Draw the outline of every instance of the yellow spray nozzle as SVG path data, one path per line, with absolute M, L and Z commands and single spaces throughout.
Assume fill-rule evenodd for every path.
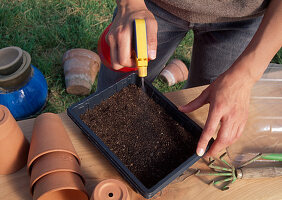
M 143 19 L 135 19 L 134 22 L 134 32 L 135 44 L 135 48 L 136 62 L 138 70 L 138 76 L 141 77 L 146 77 L 147 75 L 148 58 L 147 49 L 147 44 L 146 27 L 145 20 Z
M 143 66 L 139 67 L 138 68 L 138 76 L 141 77 L 146 77 L 147 75 L 147 66 L 143 67 Z

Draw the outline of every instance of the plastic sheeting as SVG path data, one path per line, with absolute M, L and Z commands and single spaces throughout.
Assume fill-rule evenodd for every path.
M 252 91 L 250 104 L 249 117 L 243 133 L 239 140 L 228 148 L 227 147 L 227 152 L 234 166 L 239 166 L 259 153 L 282 153 L 282 65 L 270 64 L 262 77 L 255 85 Z M 276 162 L 275 165 L 282 166 L 282 162 Z M 263 160 L 259 160 L 256 162 L 264 162 Z

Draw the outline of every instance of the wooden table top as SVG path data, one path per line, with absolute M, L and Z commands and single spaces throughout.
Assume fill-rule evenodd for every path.
M 197 177 L 193 175 L 181 181 L 172 183 L 163 190 L 155 199 L 166 200 L 200 200 L 204 199 L 215 200 L 236 200 L 248 200 L 252 199 L 267 200 L 277 200 L 282 199 L 282 177 L 245 180 L 238 180 L 232 184 L 228 191 L 221 191 L 213 186 L 207 184 L 213 179 L 210 177 Z M 104 179 L 113 178 L 122 180 L 125 182 L 119 174 L 104 157 L 87 139 L 78 128 L 65 113 L 59 114 L 63 121 L 65 127 L 77 152 L 81 159 L 83 175 L 86 179 L 86 190 L 90 196 L 96 184 Z M 279 113 L 275 116 L 282 119 L 282 99 L 277 98 L 282 96 L 282 86 L 272 85 L 258 83 L 253 90 L 253 98 L 251 102 L 250 115 L 249 120 L 252 124 L 247 126 L 241 141 L 248 140 L 248 135 L 253 133 L 252 120 L 256 118 L 263 109 L 270 113 Z M 3 176 L 0 175 L 0 200 L 30 200 L 32 198 L 29 192 L 29 178 L 26 167 L 11 175 Z M 198 87 L 165 94 L 169 99 L 177 105 L 182 105 L 190 101 L 200 94 L 206 86 Z M 201 126 L 203 127 L 208 113 L 208 105 L 205 106 L 188 115 Z M 34 119 L 31 119 L 18 122 L 23 131 L 25 136 L 30 140 L 33 126 Z M 270 98 L 270 95 L 278 100 L 278 105 L 274 104 L 265 104 L 262 109 L 257 102 L 261 98 L 256 98 L 258 95 Z M 208 169 L 205 160 L 201 159 L 190 168 Z M 128 184 L 132 200 L 143 199 L 143 197 L 132 190 Z M 278 138 L 278 145 L 276 140 L 275 149 L 281 152 L 281 147 L 282 141 Z M 233 150 L 238 146 L 238 142 L 235 142 Z M 262 95 L 258 93 L 263 91 L 268 91 Z M 282 136 L 281 128 L 278 135 Z M 248 142 L 244 142 L 248 145 Z

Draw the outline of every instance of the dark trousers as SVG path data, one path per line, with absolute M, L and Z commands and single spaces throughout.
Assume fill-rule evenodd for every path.
M 169 59 L 173 54 L 177 47 L 189 30 L 193 30 L 194 34 L 194 41 L 192 53 L 191 64 L 189 68 L 189 76 L 185 88 L 188 88 L 202 85 L 209 84 L 217 78 L 221 74 L 227 70 L 240 55 L 244 50 L 252 38 L 261 22 L 262 17 L 255 18 L 241 21 L 220 23 L 207 23 L 203 24 L 187 22 L 173 15 L 149 1 L 145 1 L 148 8 L 154 15 L 158 23 L 158 37 L 157 56 L 155 60 L 149 62 L 148 69 L 148 76 L 145 78 L 152 83 L 162 70 Z M 125 73 L 113 71 L 102 65 L 99 73 L 97 93 L 98 92 L 108 87 L 129 74 Z

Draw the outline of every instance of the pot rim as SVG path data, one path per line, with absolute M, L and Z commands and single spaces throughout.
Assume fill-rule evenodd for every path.
M 15 133 L 15 129 L 16 131 L 18 127 L 19 128 L 14 118 L 9 110 L 6 106 L 0 104 L 0 108 L 1 116 L 2 116 L 0 122 L 0 141 L 4 138 L 9 136 L 10 131 L 13 135 Z M 2 131 L 3 129 L 3 133 Z
M 29 53 L 25 51 L 23 51 L 23 61 L 21 65 L 14 73 L 7 75 L 0 75 L 0 83 L 1 85 L 0 90 L 9 91 L 14 90 L 18 88 L 20 88 L 24 85 L 31 75 L 33 71 L 32 67 L 31 66 L 31 57 Z
M 48 175 L 53 173 L 62 172 L 68 172 L 73 173 L 79 176 L 81 179 L 83 183 L 84 184 L 85 184 L 85 180 L 82 175 L 78 172 L 74 170 L 70 169 L 59 169 L 55 170 L 52 170 L 45 173 L 41 175 L 33 180 L 30 181 L 30 190 L 32 195 L 34 192 L 34 187 L 37 182 L 42 178 L 43 178 Z
M 73 48 L 75 49 L 71 49 L 65 52 L 62 58 L 62 60 L 63 66 L 65 62 L 70 59 L 74 56 L 77 57 L 75 56 L 81 57 L 85 57 L 98 63 L 101 63 L 101 60 L 98 54 L 93 51 L 87 49 L 79 48 Z M 87 55 L 88 54 L 90 55 Z
M 5 116 L 5 112 L 1 109 L 0 112 L 0 123 L 4 120 Z
M 31 171 L 30 186 L 32 192 L 33 190 L 33 186 L 38 180 L 47 175 L 51 173 L 58 172 L 64 172 L 62 171 L 72 172 L 78 174 L 81 178 L 84 184 L 85 184 L 85 180 L 83 176 L 82 177 L 82 172 L 76 158 L 71 154 L 63 152 L 56 152 L 52 153 L 46 154 L 45 155 L 39 158 L 38 158 L 37 162 L 34 162 L 34 166 L 33 166 Z M 60 162 L 57 161 L 59 160 Z
M 58 149 L 56 150 L 49 150 L 36 155 L 34 158 L 29 161 L 28 165 L 28 169 L 29 173 L 31 173 L 33 165 L 34 162 L 40 158 L 40 157 L 50 153 L 61 152 L 69 153 L 70 154 L 74 156 L 79 164 L 80 166 L 80 161 L 77 154 L 74 153 L 74 152 L 63 149 Z
M 21 48 L 15 46 L 12 46 L 8 47 L 0 49 L 0 51 L 10 50 L 14 50 L 13 49 L 17 51 L 18 52 L 18 56 L 11 62 L 5 65 L 0 66 L 0 74 L 6 75 L 9 74 L 13 73 L 20 67 L 22 63 L 23 51 Z
M 88 199 L 88 196 L 85 190 L 81 190 L 77 187 L 71 186 L 68 186 L 64 187 L 59 187 L 61 188 L 52 189 L 47 192 L 43 194 L 38 196 L 39 197 L 35 199 L 39 199 L 45 196 L 46 195 L 50 194 L 50 193 L 62 191 L 67 190 L 71 190 L 82 193 L 85 195 L 86 199 Z
M 45 195 L 55 192 L 66 190 L 74 190 L 76 191 L 84 194 L 86 199 L 88 200 L 88 195 L 85 190 L 85 187 L 81 179 L 77 174 L 70 172 L 55 172 L 44 177 L 38 182 L 35 184 L 34 191 L 33 199 L 39 199 Z M 55 182 L 53 181 L 58 180 Z M 58 177 L 62 176 L 61 177 L 61 178 Z M 39 190 L 39 191 L 36 190 L 40 189 Z
M 81 162 L 79 157 L 76 151 L 61 119 L 58 114 L 51 113 L 47 112 L 49 113 L 44 113 L 39 115 L 35 120 L 33 130 L 31 141 L 30 149 L 28 157 L 27 166 L 29 174 L 32 170 L 32 166 L 36 159 L 46 154 L 54 152 L 65 152 L 73 155 L 77 160 L 80 166 Z M 40 139 L 40 138 L 36 132 L 38 128 L 42 128 L 42 123 L 45 127 L 48 120 L 49 124 L 54 121 L 55 126 L 59 124 L 59 130 L 63 132 L 60 135 L 60 139 L 62 143 L 62 139 L 68 140 L 63 144 L 60 143 L 61 146 L 58 146 L 58 142 L 59 141 L 55 141 L 55 145 L 53 140 L 51 144 L 49 140 L 49 146 L 43 145 L 44 146 L 39 146 L 39 144 L 32 140 L 37 140 L 37 139 L 42 140 L 42 138 Z M 44 130 L 40 132 L 46 132 L 46 130 Z M 55 134 L 51 135 L 54 137 Z M 54 128 L 53 125 L 52 128 Z M 35 149 L 38 148 L 40 149 Z
M 7 107 L 3 105 L 0 104 L 0 126 L 5 123 L 8 119 L 8 115 L 9 113 L 7 111 Z

